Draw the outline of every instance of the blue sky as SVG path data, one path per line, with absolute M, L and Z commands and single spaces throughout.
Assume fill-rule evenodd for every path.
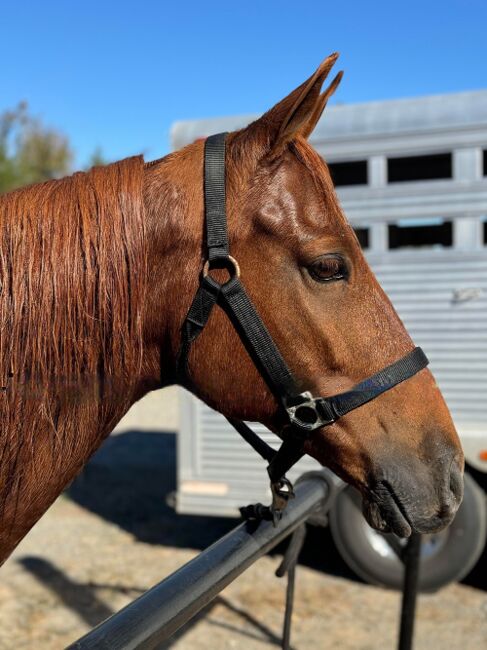
M 98 145 L 110 160 L 141 152 L 149 159 L 162 155 L 169 150 L 169 127 L 179 119 L 265 111 L 306 78 L 326 55 L 336 50 L 342 53 L 336 67 L 345 69 L 345 77 L 333 102 L 346 103 L 475 89 L 487 87 L 487 0 L 446 0 L 442 2 L 363 2 L 317 2 L 274 0 L 227 2 L 102 1 L 0 1 L 0 111 L 27 99 L 32 112 L 67 134 L 77 155 L 77 165 L 83 165 Z

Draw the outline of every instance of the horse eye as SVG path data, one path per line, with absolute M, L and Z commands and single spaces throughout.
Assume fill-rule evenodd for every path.
M 308 268 L 309 273 L 313 279 L 319 282 L 325 282 L 342 280 L 348 278 L 348 269 L 345 261 L 341 256 L 335 255 L 327 255 L 319 258 L 312 263 Z

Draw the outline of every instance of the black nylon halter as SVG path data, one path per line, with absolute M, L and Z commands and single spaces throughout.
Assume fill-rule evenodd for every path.
M 177 373 L 182 384 L 188 380 L 188 357 L 191 345 L 205 327 L 215 303 L 219 305 L 228 315 L 250 355 L 287 417 L 288 424 L 281 433 L 284 441 L 277 452 L 257 436 L 244 422 L 228 419 L 243 438 L 269 463 L 268 474 L 274 487 L 282 485 L 284 475 L 304 454 L 304 442 L 314 430 L 332 424 L 339 418 L 370 401 L 419 372 L 428 365 L 428 360 L 422 349 L 417 347 L 404 357 L 354 386 L 351 390 L 329 397 L 314 397 L 308 392 L 300 393 L 296 381 L 239 279 L 240 271 L 238 264 L 230 255 L 227 227 L 225 191 L 225 132 L 210 137 L 205 141 L 204 182 L 207 257 L 199 287 L 183 325 L 181 343 L 177 361 Z M 232 277 L 221 285 L 207 273 L 213 268 L 226 268 Z

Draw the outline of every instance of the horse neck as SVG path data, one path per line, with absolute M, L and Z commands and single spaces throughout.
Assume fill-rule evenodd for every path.
M 48 394 L 26 401 L 21 410 L 15 400 L 1 404 L 2 430 L 0 434 L 0 563 L 5 559 L 66 486 L 77 475 L 89 458 L 134 402 L 151 390 L 174 382 L 174 360 L 179 338 L 179 329 L 198 280 L 202 231 L 202 184 L 200 164 L 202 156 L 196 144 L 190 151 L 170 156 L 157 164 L 145 167 L 143 184 L 147 254 L 147 289 L 143 322 L 142 362 L 135 376 L 124 376 L 115 382 L 103 379 L 81 391 L 75 390 L 65 395 L 62 407 L 55 401 L 61 398 Z M 182 257 L 181 250 L 192 251 L 191 255 Z M 201 222 L 199 229 L 195 223 L 199 218 Z M 195 188 L 194 183 L 200 183 L 201 187 Z
M 177 379 L 175 372 L 175 361 L 180 341 L 181 326 L 197 287 L 200 272 L 203 231 L 203 177 L 202 173 L 203 143 L 196 143 L 145 168 L 144 197 L 147 220 L 148 260 L 147 308 L 144 320 L 144 361 L 138 390 L 142 394 L 150 390 L 175 383 Z

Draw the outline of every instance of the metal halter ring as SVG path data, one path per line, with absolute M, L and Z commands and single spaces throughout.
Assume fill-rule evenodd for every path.
M 240 267 L 236 259 L 229 255 L 224 258 L 217 260 L 222 263 L 222 266 L 217 268 L 225 268 L 229 273 L 231 277 L 240 277 Z M 204 279 L 209 275 L 211 263 L 210 260 L 207 260 L 204 265 L 202 273 Z

